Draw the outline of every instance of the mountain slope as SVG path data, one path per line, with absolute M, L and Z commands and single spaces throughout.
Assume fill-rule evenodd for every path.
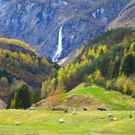
M 129 27 L 133 27 L 134 29 L 135 25 L 135 1 L 134 0 L 128 4 L 120 13 L 116 19 L 109 25 L 109 29 L 112 29 L 120 27 L 126 27 L 124 28 Z
M 91 0 L 74 0 L 76 1 L 70 0 L 23 0 L 25 1 L 17 0 L 9 1 L 5 0 L 1 0 L 0 3 L 0 35 L 9 37 L 14 38 L 22 39 L 35 47 L 40 55 L 46 55 L 52 58 L 56 52 L 58 40 L 58 32 L 61 26 L 63 26 L 63 32 L 62 30 L 63 38 L 63 48 L 61 56 L 62 57 L 66 56 L 70 52 L 78 47 L 82 44 L 86 44 L 88 41 L 104 31 L 106 26 L 116 17 L 123 8 L 130 0 Z

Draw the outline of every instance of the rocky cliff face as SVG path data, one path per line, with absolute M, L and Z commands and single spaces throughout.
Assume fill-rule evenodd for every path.
M 135 27 L 135 0 L 132 0 L 120 13 L 116 19 L 109 25 L 109 29 L 114 29 L 122 27 Z
M 61 26 L 63 27 L 62 32 L 62 52 L 60 57 L 63 57 L 76 48 L 80 47 L 81 44 L 84 44 L 97 35 L 103 32 L 108 24 L 116 17 L 123 8 L 130 0 L 0 0 L 0 35 L 15 38 L 21 39 L 29 43 L 35 47 L 40 55 L 46 55 L 52 58 L 54 56 L 57 49 L 58 40 L 58 36 L 59 30 Z

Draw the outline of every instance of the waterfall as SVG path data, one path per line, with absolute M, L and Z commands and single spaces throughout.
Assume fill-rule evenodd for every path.
M 60 57 L 62 53 L 63 48 L 62 47 L 62 31 L 63 27 L 60 27 L 59 31 L 58 40 L 58 46 L 55 54 L 52 59 L 53 62 L 57 62 Z

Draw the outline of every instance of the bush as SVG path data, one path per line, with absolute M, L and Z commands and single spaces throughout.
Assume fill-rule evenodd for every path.
M 31 95 L 31 93 L 28 86 L 24 83 L 20 86 L 20 87 L 16 89 L 14 103 L 15 101 L 14 105 L 15 103 L 15 108 L 17 109 L 21 108 L 26 109 L 31 106 L 32 102 Z
M 135 82 L 132 78 L 124 76 L 123 74 L 122 76 L 118 77 L 116 81 L 116 86 L 117 90 L 118 90 L 123 93 L 126 94 L 130 95 L 135 96 Z
M 97 85 L 105 86 L 105 79 L 100 70 L 96 70 L 96 72 L 94 74 L 94 83 L 99 84 Z
M 52 108 L 57 106 L 58 105 L 59 105 L 64 102 L 65 98 L 65 92 L 62 90 L 56 90 L 52 95 L 48 96 L 47 101 L 49 106 L 48 107 L 52 109 Z
M 113 87 L 113 81 L 111 80 L 107 80 L 106 83 L 106 88 L 108 89 L 112 89 Z

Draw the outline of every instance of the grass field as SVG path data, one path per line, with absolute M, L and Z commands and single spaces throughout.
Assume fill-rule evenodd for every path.
M 90 86 L 86 87 L 82 86 L 78 86 L 78 87 L 68 93 L 65 97 L 80 96 L 84 95 L 86 96 L 91 100 L 98 100 L 99 104 L 101 102 L 106 105 L 109 109 L 109 111 L 102 112 L 98 111 L 92 111 L 88 109 L 88 111 L 83 111 L 78 109 L 75 114 L 71 109 L 70 111 L 65 113 L 61 111 L 48 111 L 42 108 L 38 108 L 35 110 L 1 110 L 0 113 L 0 135 L 135 135 L 135 100 L 129 96 L 125 96 L 117 92 L 113 91 L 109 92 L 102 88 L 95 86 Z M 63 122 L 59 122 L 62 118 Z
M 117 112 L 111 112 L 114 117 L 116 118 L 115 120 L 111 120 L 108 116 L 110 112 L 99 112 L 95 111 L 87 112 L 78 112 L 77 114 L 58 112 L 53 112 L 37 110 L 31 110 L 33 111 L 27 110 L 26 111 L 20 110 L 3 110 L 5 111 L 0 111 L 0 135 L 134 135 L 135 131 L 135 112 L 125 111 Z M 64 121 L 64 123 L 60 123 L 59 120 L 61 117 Z M 128 117 L 132 114 L 133 118 Z

